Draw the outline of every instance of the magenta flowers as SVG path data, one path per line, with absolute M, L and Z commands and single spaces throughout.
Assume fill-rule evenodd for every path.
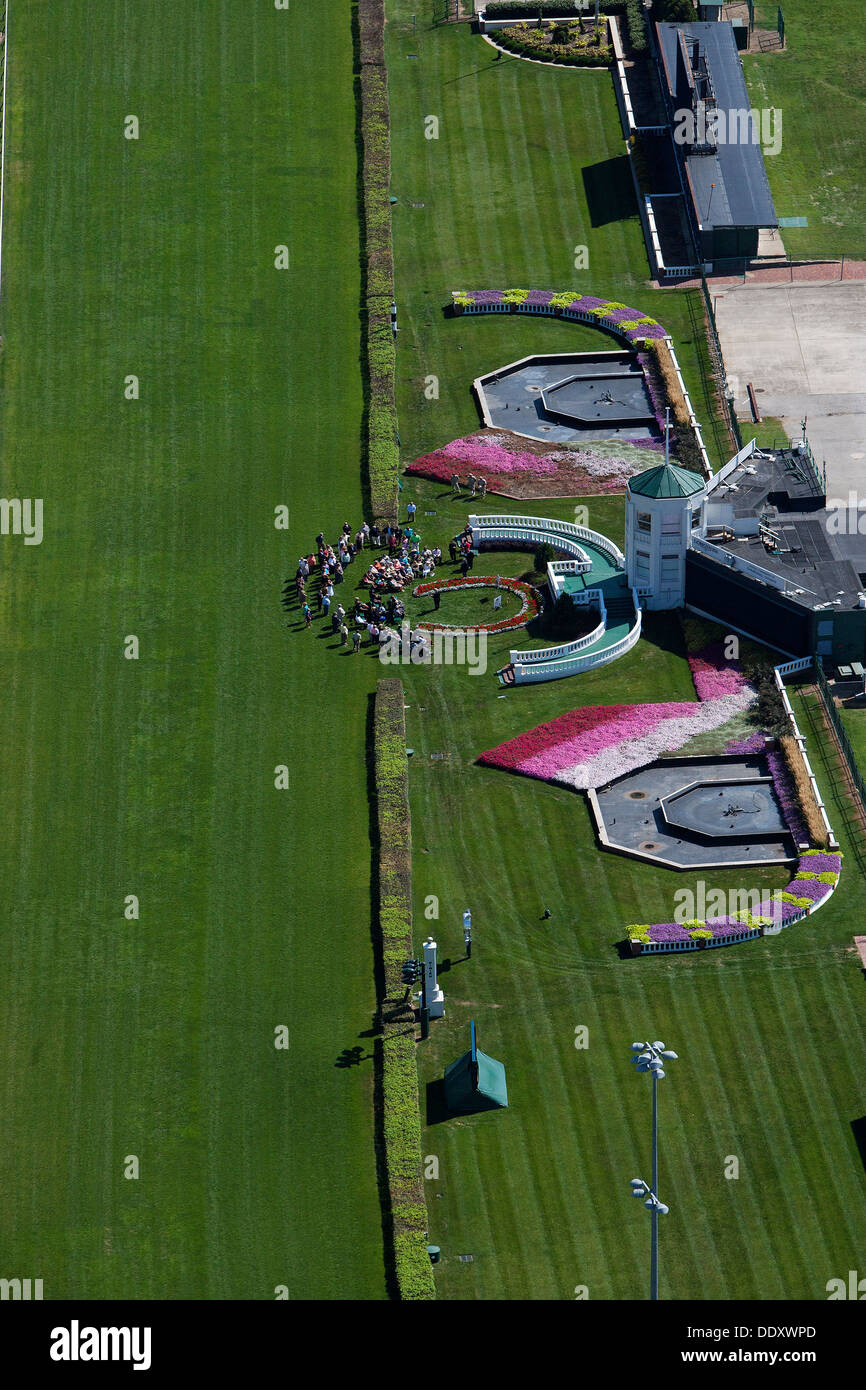
M 579 491 L 583 494 L 624 488 L 627 482 L 643 465 L 638 456 L 629 459 L 627 448 L 620 454 L 601 454 L 589 449 L 560 449 L 541 454 L 508 446 L 507 437 L 494 432 L 457 438 L 439 449 L 418 458 L 407 466 L 406 472 L 448 483 L 454 473 L 473 472 L 484 476 L 491 491 L 506 490 L 517 481 L 542 479 L 568 492 Z M 650 441 L 636 441 L 641 445 Z

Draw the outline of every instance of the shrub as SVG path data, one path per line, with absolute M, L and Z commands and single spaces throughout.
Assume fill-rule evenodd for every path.
M 702 928 L 698 928 L 689 932 L 690 936 L 694 940 L 709 940 L 713 939 L 713 932 L 710 930 Z
M 435 1298 L 434 1276 L 426 1250 L 427 1208 L 421 1169 L 420 1115 L 415 1033 L 406 1005 L 401 966 L 412 954 L 411 865 L 411 824 L 409 807 L 403 686 L 397 678 L 378 681 L 374 710 L 374 761 L 378 838 L 378 917 L 383 973 L 383 996 L 378 1006 L 382 1041 L 382 1129 L 392 1225 L 395 1271 L 401 1300 Z
M 602 66 L 611 61 L 612 51 L 608 38 L 606 21 L 600 21 L 598 28 L 592 25 L 590 31 L 582 34 L 574 25 L 567 32 L 567 42 L 558 42 L 552 39 L 551 31 L 525 22 L 495 32 L 495 42 L 504 49 L 527 57 L 574 66 Z
M 537 547 L 534 553 L 534 568 L 536 572 L 544 573 L 548 564 L 556 560 L 557 556 L 557 552 L 551 544 L 544 542 Z
M 484 7 L 485 18 L 492 19 L 519 18 L 527 15 L 537 19 L 540 10 L 543 17 L 561 17 L 572 13 L 576 16 L 585 15 L 590 11 L 594 12 L 594 0 L 490 0 Z M 625 0 L 612 0 L 605 4 L 603 0 L 599 10 L 606 15 L 623 13 L 625 6 Z
M 361 64 L 360 87 L 361 100 L 360 131 L 363 153 L 363 189 L 366 285 L 368 403 L 366 449 L 370 506 L 375 520 L 396 519 L 398 507 L 399 450 L 394 386 L 395 350 L 390 321 L 390 306 L 394 297 L 393 259 L 390 202 L 390 119 L 384 49 L 384 0 L 359 0 L 358 19 Z
M 633 54 L 638 55 L 645 53 L 648 47 L 648 40 L 646 18 L 644 7 L 640 0 L 626 0 L 625 7 L 625 14 L 628 46 Z
M 654 0 L 653 11 L 653 18 L 660 22 L 669 22 L 684 23 L 695 19 L 696 15 L 693 0 Z

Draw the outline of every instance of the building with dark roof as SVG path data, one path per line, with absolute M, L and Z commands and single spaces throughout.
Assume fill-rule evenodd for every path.
M 752 110 L 732 25 L 723 21 L 656 24 L 658 64 L 667 111 L 680 167 L 690 225 L 701 263 L 731 258 L 751 258 L 757 254 L 760 230 L 779 227 L 764 163 L 759 122 Z
M 758 451 L 752 442 L 707 482 L 674 463 L 651 468 L 628 482 L 626 504 L 626 566 L 629 580 L 649 609 L 685 607 L 793 657 L 818 654 L 829 666 L 866 661 L 866 511 L 853 499 L 827 502 L 825 477 L 805 440 L 776 451 Z

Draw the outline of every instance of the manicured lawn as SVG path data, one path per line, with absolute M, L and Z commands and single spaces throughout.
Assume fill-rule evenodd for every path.
M 416 938 L 437 934 L 447 1012 L 419 1053 L 423 1092 L 468 1045 L 468 1020 L 477 1020 L 480 1046 L 508 1066 L 509 1111 L 443 1122 L 433 1096 L 422 1151 L 440 1159 L 439 1177 L 427 1184 L 432 1240 L 443 1248 L 436 1284 L 443 1298 L 572 1298 L 579 1285 L 594 1299 L 645 1297 L 649 1235 L 646 1213 L 628 1197 L 629 1178 L 649 1175 L 650 1092 L 627 1063 L 632 1040 L 661 1037 L 681 1055 L 663 1084 L 661 1188 L 672 1210 L 662 1229 L 662 1298 L 823 1299 L 827 1280 L 857 1266 L 864 1217 L 863 1170 L 850 1125 L 864 1113 L 863 981 L 850 949 L 851 926 L 866 905 L 863 865 L 812 729 L 809 746 L 847 856 L 840 890 L 812 920 L 758 943 L 687 956 L 621 959 L 617 947 L 629 922 L 671 920 L 677 891 L 695 880 L 597 851 L 586 801 L 573 792 L 475 765 L 479 752 L 580 704 L 695 698 L 675 616 L 649 620 L 644 641 L 613 665 L 563 682 L 504 691 L 491 679 L 516 639 L 491 639 L 486 677 L 451 668 L 404 668 L 413 817 Z M 711 414 L 699 371 L 704 360 L 697 295 L 652 294 L 608 74 L 554 72 L 497 59 L 465 28 L 412 33 L 409 0 L 392 0 L 390 47 L 398 301 L 401 315 L 398 396 L 405 459 L 478 426 L 468 385 L 478 373 L 533 351 L 588 348 L 598 336 L 563 324 L 512 317 L 450 320 L 441 313 L 452 289 L 503 285 L 576 287 L 634 302 L 671 328 L 700 419 Z M 476 504 L 451 501 L 447 488 L 404 478 L 403 503 L 414 497 L 424 541 L 444 543 Z M 589 523 L 622 544 L 622 498 L 587 499 Z M 748 875 L 707 873 L 705 889 L 780 887 L 788 874 L 768 869 Z M 529 556 L 478 559 L 475 571 L 524 572 Z M 462 911 L 473 912 L 473 957 L 463 960 Z M 572 503 L 535 503 L 532 512 L 567 517 Z M 588 245 L 591 270 L 572 271 L 573 247 Z M 423 138 L 427 114 L 440 117 L 439 141 Z M 529 510 L 493 497 L 485 511 Z M 439 399 L 424 399 L 425 379 L 438 377 Z M 575 1048 L 575 1029 L 588 1027 L 588 1048 Z M 724 1177 L 732 1155 L 739 1160 L 739 1178 Z
M 866 194 L 862 176 L 866 155 L 862 112 L 866 95 L 866 38 L 861 0 L 825 0 L 818 9 L 810 0 L 784 0 L 787 46 L 784 52 L 745 58 L 744 66 L 753 108 L 775 107 L 782 110 L 782 140 L 780 153 L 765 160 L 778 217 L 806 216 L 808 228 L 783 228 L 782 237 L 787 251 L 794 257 L 866 256 Z
M 681 1055 L 663 1086 L 661 1184 L 672 1213 L 663 1227 L 663 1298 L 823 1298 L 826 1280 L 855 1265 L 864 1212 L 863 1171 L 849 1124 L 863 1113 L 862 979 L 850 950 L 851 929 L 866 904 L 862 865 L 818 753 L 816 764 L 847 857 L 838 894 L 812 920 L 759 943 L 687 957 L 622 960 L 616 946 L 629 922 L 671 920 L 677 890 L 697 887 L 696 879 L 598 852 L 586 802 L 578 794 L 475 765 L 481 750 L 578 704 L 695 697 L 673 619 L 651 622 L 648 639 L 612 666 L 564 682 L 508 691 L 464 671 L 404 669 L 412 794 L 417 940 L 432 930 L 439 941 L 447 1012 L 419 1053 L 423 1095 L 467 1044 L 469 1019 L 476 1019 L 481 1047 L 508 1066 L 509 1111 L 443 1122 L 433 1094 L 422 1152 L 439 1157 L 440 1178 L 427 1184 L 432 1238 L 444 1251 L 436 1276 L 440 1297 L 568 1299 L 584 1283 L 593 1299 L 644 1297 L 649 1230 L 643 1210 L 628 1200 L 628 1180 L 648 1173 L 650 1094 L 627 1063 L 632 1040 L 660 1036 Z M 705 890 L 780 887 L 788 873 L 770 869 L 751 874 L 707 873 Z M 462 911 L 473 912 L 473 956 L 463 960 Z M 730 1155 L 740 1159 L 738 1179 L 723 1176 Z M 589 1029 L 588 1048 L 574 1047 L 579 1025 Z M 438 920 L 424 916 L 432 894 L 438 899 Z
M 369 922 L 370 847 L 364 746 L 370 669 L 335 659 L 321 635 L 285 627 L 280 586 L 319 529 L 360 520 L 359 275 L 352 33 L 348 13 L 192 1 L 159 8 L 69 0 L 59 24 L 52 6 L 17 5 L 11 29 L 0 399 L 4 496 L 43 496 L 46 536 L 40 548 L 4 538 L 0 614 L 3 651 L 4 830 L 0 852 L 0 1110 L 0 1238 L 5 1274 L 43 1278 L 46 1298 L 271 1298 L 280 1283 L 296 1298 L 383 1297 L 385 1289 L 373 1139 L 369 1029 L 375 1001 Z M 290 533 L 273 529 L 277 504 L 291 507 Z M 290 246 L 291 271 L 273 269 L 276 244 Z M 124 115 L 140 117 L 139 142 L 123 139 Z M 361 1065 L 341 1069 L 338 1055 L 361 1044 Z M 124 920 L 125 895 L 140 897 L 140 921 Z M 291 790 L 274 789 L 276 765 L 290 766 Z M 139 661 L 123 660 L 124 637 L 139 636 Z M 140 399 L 124 400 L 124 376 L 139 376 Z M 289 1051 L 274 1050 L 274 1029 L 289 1026 Z M 138 1181 L 123 1177 L 128 1154 L 140 1159 Z
M 452 290 L 510 287 L 568 289 L 612 297 L 641 309 L 669 328 L 711 455 L 718 465 L 732 453 L 703 376 L 707 358 L 700 293 L 653 290 L 609 71 L 557 70 L 501 56 L 465 25 L 431 26 L 420 15 L 413 35 L 414 0 L 389 0 L 388 58 L 392 116 L 394 231 L 399 319 L 398 392 L 402 456 L 406 461 L 480 425 L 470 386 L 476 376 L 531 352 L 603 349 L 617 345 L 607 334 L 559 321 L 508 316 L 453 318 L 444 315 Z M 586 247 L 589 269 L 575 270 L 576 248 Z M 425 138 L 427 116 L 438 118 L 438 139 Z M 430 376 L 438 378 L 438 399 L 427 396 Z

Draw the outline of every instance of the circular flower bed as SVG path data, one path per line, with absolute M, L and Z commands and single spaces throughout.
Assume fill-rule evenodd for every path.
M 514 594 L 521 599 L 521 611 L 510 618 L 491 623 L 476 623 L 464 625 L 449 623 L 419 622 L 419 628 L 434 631 L 451 631 L 460 630 L 496 633 L 525 626 L 539 613 L 540 605 L 536 590 L 530 585 L 505 577 L 468 576 L 420 584 L 413 591 L 413 596 L 422 597 L 436 591 L 441 592 L 484 587 L 500 589 Z

